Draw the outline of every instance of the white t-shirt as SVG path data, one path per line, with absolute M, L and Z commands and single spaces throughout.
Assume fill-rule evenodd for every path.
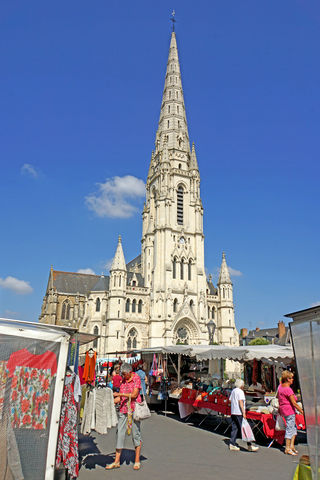
M 231 402 L 231 415 L 242 415 L 242 412 L 240 408 L 239 401 L 239 400 L 243 400 L 244 406 L 244 410 L 245 408 L 245 395 L 243 390 L 239 388 L 234 388 L 231 393 L 230 397 L 229 398 Z

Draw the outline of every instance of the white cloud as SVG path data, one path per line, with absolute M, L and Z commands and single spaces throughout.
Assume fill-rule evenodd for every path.
M 112 265 L 113 259 L 113 258 L 110 259 L 105 262 L 105 263 L 104 267 L 106 271 L 109 271 Z
M 28 294 L 32 293 L 33 289 L 30 285 L 29 282 L 24 281 L 11 276 L 8 276 L 4 279 L 0 278 L 0 287 L 11 290 L 18 294 Z
M 103 183 L 98 183 L 98 191 L 85 197 L 85 201 L 88 208 L 94 212 L 99 217 L 124 218 L 130 218 L 138 209 L 135 204 L 138 199 L 145 196 L 145 185 L 142 180 L 130 175 L 127 175 L 122 177 L 117 176 L 108 179 Z
M 95 275 L 95 272 L 90 268 L 83 268 L 85 269 L 80 269 L 76 272 L 79 273 L 86 274 L 90 274 Z
M 26 163 L 21 167 L 20 173 L 21 172 L 22 175 L 26 175 L 31 177 L 34 178 L 38 178 L 39 174 L 34 166 L 30 164 Z
M 316 302 L 315 302 L 311 304 L 311 308 L 312 307 L 320 306 L 320 301 Z
M 229 266 L 228 265 L 229 272 L 231 276 L 242 276 L 243 274 L 242 272 L 233 268 Z
M 11 311 L 13 310 L 6 309 L 3 314 L 4 318 L 14 318 L 19 316 L 20 315 L 19 312 Z

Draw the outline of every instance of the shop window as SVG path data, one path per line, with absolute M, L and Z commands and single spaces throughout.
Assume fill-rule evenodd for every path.
M 99 296 L 96 300 L 96 312 L 100 312 L 101 302 Z

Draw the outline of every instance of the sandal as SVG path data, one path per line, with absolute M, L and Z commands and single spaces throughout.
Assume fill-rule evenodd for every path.
M 297 451 L 299 450 L 297 450 L 294 448 L 290 449 L 296 454 L 300 453 Z
M 141 467 L 141 463 L 139 462 L 135 462 L 133 468 L 135 470 L 139 470 Z
M 120 463 L 112 462 L 114 463 L 112 463 L 108 465 L 106 465 L 105 469 L 108 470 L 114 469 L 116 468 L 120 468 Z
M 285 452 L 283 453 L 290 455 L 295 456 L 298 454 L 293 451 L 294 450 L 288 449 L 290 450 L 285 450 Z

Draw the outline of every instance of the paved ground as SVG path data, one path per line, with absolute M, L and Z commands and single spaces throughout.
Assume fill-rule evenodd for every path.
M 108 477 L 119 480 L 137 477 L 141 480 L 177 480 L 182 479 L 186 480 L 198 478 L 232 480 L 241 478 L 247 480 L 291 480 L 297 463 L 297 458 L 284 455 L 280 449 L 272 447 L 268 449 L 266 445 L 261 445 L 259 452 L 247 452 L 244 448 L 239 452 L 230 452 L 227 447 L 228 437 L 212 431 L 214 426 L 210 418 L 205 422 L 205 428 L 199 428 L 196 424 L 202 419 L 195 415 L 192 423 L 183 423 L 174 415 L 163 416 L 154 412 L 151 418 L 143 422 L 142 433 L 143 437 L 142 464 L 141 470 L 137 472 L 132 469 L 132 464 L 134 457 L 133 448 L 130 437 L 127 441 L 127 445 L 122 454 L 121 468 L 113 471 L 105 471 L 104 466 L 113 461 L 115 441 L 115 428 L 107 435 L 100 435 L 93 432 L 89 437 L 81 437 L 80 444 L 80 454 L 82 458 L 82 463 L 79 480 L 87 480 L 104 479 Z M 299 454 L 306 453 L 306 444 L 299 444 Z M 246 445 L 239 440 L 239 446 Z

